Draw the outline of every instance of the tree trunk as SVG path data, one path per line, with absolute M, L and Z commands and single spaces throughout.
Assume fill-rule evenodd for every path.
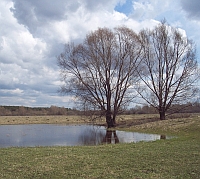
M 106 113 L 106 117 L 107 127 L 109 128 L 114 127 L 114 122 L 110 111 L 107 111 Z
M 165 111 L 161 111 L 159 112 L 160 116 L 160 120 L 165 120 Z
M 114 127 L 116 124 L 116 116 L 117 115 L 113 114 L 113 121 Z

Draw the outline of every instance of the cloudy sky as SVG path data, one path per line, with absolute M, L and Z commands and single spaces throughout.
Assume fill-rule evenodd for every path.
M 61 96 L 57 91 L 61 83 L 56 58 L 63 50 L 64 44 L 70 41 L 81 42 L 87 33 L 100 27 L 107 27 L 112 28 L 121 25 L 125 25 L 131 28 L 137 32 L 141 29 L 154 27 L 157 23 L 165 18 L 169 24 L 176 27 L 184 30 L 189 38 L 194 40 L 196 44 L 199 58 L 200 56 L 200 0 L 55 0 L 1 0 L 0 3 L 0 105 L 20 105 L 33 107 L 36 106 L 43 106 L 48 107 L 52 105 L 68 107 L 73 107 L 72 98 L 65 96 Z

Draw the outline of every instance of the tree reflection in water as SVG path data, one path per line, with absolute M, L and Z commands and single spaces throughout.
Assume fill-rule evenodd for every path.
M 104 144 L 119 143 L 119 140 L 115 130 L 101 130 L 94 128 L 93 129 L 89 129 L 85 131 L 84 132 L 82 136 L 80 136 L 79 141 L 80 144 L 83 145 L 95 145 Z
M 119 143 L 119 139 L 117 135 L 115 130 L 108 130 L 107 129 L 106 134 L 103 140 L 103 143 L 109 144 L 112 143 L 116 143 L 114 144 Z
M 166 139 L 166 135 L 160 135 L 160 139 Z

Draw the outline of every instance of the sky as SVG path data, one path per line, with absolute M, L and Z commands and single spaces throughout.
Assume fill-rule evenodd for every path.
M 14 0 L 1 0 L 0 3 L 0 105 L 14 105 L 34 107 L 49 107 L 52 105 L 63 107 L 75 108 L 74 98 L 66 95 L 64 96 L 57 92 L 61 84 L 58 65 L 57 67 L 57 56 L 64 50 L 64 44 L 71 42 L 81 42 L 89 32 L 96 30 L 99 27 L 105 27 L 112 28 L 124 25 L 133 29 L 136 33 L 145 28 L 152 28 L 165 18 L 169 24 L 184 31 L 189 39 L 193 40 L 196 44 L 198 61 L 200 63 L 200 0 L 105 0 Z

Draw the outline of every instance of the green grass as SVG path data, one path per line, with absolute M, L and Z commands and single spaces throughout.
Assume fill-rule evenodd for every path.
M 176 178 L 185 179 L 189 178 L 194 179 L 200 178 L 200 118 L 196 116 L 196 117 L 186 119 L 179 119 L 153 122 L 126 128 L 126 130 L 159 133 L 176 136 L 177 137 L 169 140 L 162 140 L 151 142 L 144 142 L 124 144 L 92 146 L 74 147 L 46 147 L 24 148 L 1 148 L 0 151 L 0 178 L 35 178 L 76 178 L 74 179 L 83 178 L 133 178 L 137 179 L 142 178 L 152 178 L 169 179 Z

